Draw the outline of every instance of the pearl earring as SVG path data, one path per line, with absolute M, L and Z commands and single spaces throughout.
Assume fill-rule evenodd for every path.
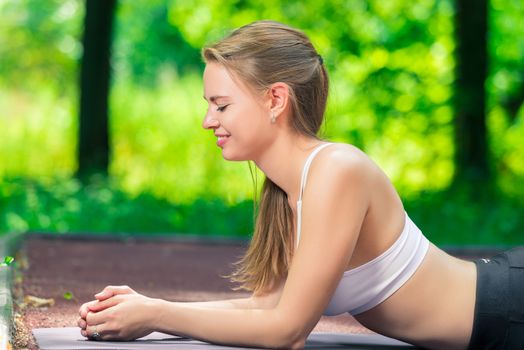
M 272 124 L 276 123 L 276 117 L 274 113 L 275 112 L 271 112 L 271 122 Z

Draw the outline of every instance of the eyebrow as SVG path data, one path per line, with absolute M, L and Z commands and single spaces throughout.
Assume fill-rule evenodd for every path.
M 226 98 L 229 96 L 225 96 L 215 95 L 216 96 L 211 96 L 209 99 L 210 102 L 215 103 L 217 99 Z M 204 95 L 203 97 L 206 101 L 208 100 Z

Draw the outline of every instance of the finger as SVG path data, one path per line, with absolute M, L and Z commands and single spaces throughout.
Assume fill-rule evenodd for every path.
M 85 318 L 90 310 L 89 311 L 89 306 L 94 304 L 98 302 L 98 300 L 95 300 L 85 303 L 80 307 L 79 312 L 80 317 Z
M 102 323 L 104 323 L 110 315 L 110 308 L 115 307 L 123 300 L 117 296 L 100 302 L 94 306 L 96 312 L 90 312 L 87 314 L 86 321 L 88 325 L 92 325 Z
M 103 340 L 104 338 L 104 334 L 103 330 L 104 326 L 103 324 L 97 324 L 95 325 L 91 325 L 87 326 L 85 330 L 81 331 L 81 334 L 88 338 L 88 339 L 95 340 Z
M 77 322 L 78 327 L 82 329 L 85 329 L 87 325 L 87 323 L 85 319 L 81 318 L 79 318 Z
M 103 291 L 99 292 L 100 293 L 95 294 L 95 298 L 100 301 L 105 300 L 119 294 L 135 294 L 136 292 L 128 286 L 106 286 Z
M 109 307 L 113 306 L 115 302 L 115 300 L 111 301 L 109 301 L 115 298 L 115 295 L 114 297 L 100 301 L 97 300 L 88 306 L 88 313 L 91 312 L 99 312 L 104 310 Z M 87 318 L 87 313 L 86 316 Z
M 89 310 L 91 311 L 88 315 L 99 312 L 103 311 L 108 308 L 117 305 L 120 301 L 120 297 L 119 299 L 117 296 L 95 303 L 94 304 L 89 306 Z

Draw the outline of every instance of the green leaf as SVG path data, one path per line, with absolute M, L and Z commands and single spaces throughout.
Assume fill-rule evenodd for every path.
M 73 293 L 71 292 L 65 292 L 63 295 L 64 299 L 68 300 L 72 300 L 74 297 Z
M 0 266 L 7 266 L 11 265 L 14 261 L 14 257 L 10 256 L 5 256 L 4 259 L 3 263 L 0 264 Z

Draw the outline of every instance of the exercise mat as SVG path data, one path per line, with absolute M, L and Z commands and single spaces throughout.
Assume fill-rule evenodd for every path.
M 47 328 L 33 329 L 33 333 L 40 350 L 76 350 L 99 349 L 120 349 L 124 350 L 145 349 L 149 350 L 178 349 L 220 350 L 225 349 L 248 349 L 246 348 L 215 345 L 187 338 L 174 336 L 162 333 L 155 332 L 147 336 L 134 341 L 124 342 L 94 341 L 86 340 L 80 333 L 79 328 L 73 327 L 65 328 Z M 305 348 L 314 349 L 394 349 L 409 348 L 414 349 L 414 347 L 406 343 L 376 334 L 353 334 L 331 333 L 312 333 L 308 338 Z

